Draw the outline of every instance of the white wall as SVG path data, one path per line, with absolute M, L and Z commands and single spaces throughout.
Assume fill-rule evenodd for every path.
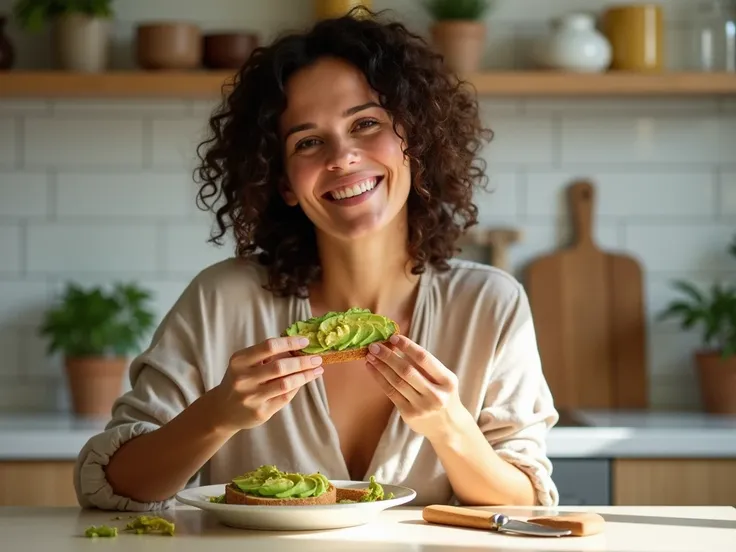
M 155 291 L 157 312 L 163 314 L 197 270 L 232 253 L 206 245 L 210 221 L 194 205 L 195 187 L 191 179 L 198 133 L 204 128 L 211 102 L 165 101 L 2 101 L 0 106 L 0 409 L 64 409 L 69 403 L 58 359 L 48 359 L 34 330 L 44 310 L 69 279 L 91 284 L 133 278 Z M 510 252 L 516 274 L 527 260 L 565 242 L 569 231 L 562 190 L 574 176 L 593 178 L 598 187 L 596 230 L 601 245 L 633 253 L 645 264 L 653 408 L 698 408 L 698 396 L 690 360 L 691 349 L 698 344 L 698 333 L 683 335 L 675 326 L 654 321 L 655 314 L 672 297 L 668 282 L 674 277 L 692 277 L 703 283 L 736 273 L 736 263 L 725 256 L 725 247 L 736 230 L 736 164 L 732 153 L 736 130 L 736 102 L 702 98 L 686 100 L 519 100 L 511 98 L 483 101 L 483 114 L 497 136 L 486 153 L 496 194 L 479 196 L 482 222 L 487 225 L 511 224 L 524 229 L 524 240 Z M 281 28 L 308 24 L 311 10 L 307 0 L 234 1 L 213 0 L 208 7 L 198 0 L 166 1 L 130 0 L 118 3 L 115 67 L 132 67 L 128 41 L 136 20 L 188 17 L 208 29 L 245 27 L 260 30 L 267 39 Z M 527 68 L 528 37 L 544 29 L 546 18 L 573 9 L 598 9 L 606 3 L 598 0 L 503 0 L 489 19 L 490 38 L 485 66 L 503 68 Z M 693 1 L 671 1 L 667 5 L 669 67 L 685 68 L 684 48 Z M 28 37 L 10 26 L 18 49 L 18 67 L 45 67 L 48 63 L 46 34 Z M 414 29 L 423 31 L 428 19 L 412 0 L 375 1 L 376 8 L 394 7 Z M 0 13 L 7 10 L 11 0 L 0 0 Z

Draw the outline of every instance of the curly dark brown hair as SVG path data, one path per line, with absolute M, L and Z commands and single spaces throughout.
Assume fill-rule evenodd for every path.
M 394 132 L 400 125 L 405 135 L 405 154 L 409 158 L 413 185 L 408 198 L 409 235 L 407 244 L 414 274 L 423 273 L 427 262 L 441 271 L 449 268 L 447 261 L 457 252 L 456 241 L 467 229 L 477 223 L 477 208 L 473 201 L 474 187 L 486 185 L 485 162 L 478 154 L 484 140 L 490 141 L 494 133 L 481 125 L 474 89 L 447 70 L 442 59 L 424 40 L 397 21 L 378 21 L 381 14 L 365 11 L 319 22 L 306 32 L 281 35 L 270 46 L 257 48 L 234 76 L 222 103 L 209 120 L 211 136 L 196 148 L 201 162 L 194 173 L 202 182 L 197 199 L 216 215 L 217 229 L 208 240 L 218 244 L 232 225 L 237 256 L 256 256 L 261 264 L 268 267 L 269 281 L 265 288 L 278 295 L 308 296 L 308 285 L 321 275 L 314 226 L 299 206 L 288 207 L 278 190 L 284 175 L 283 145 L 279 131 L 279 118 L 286 105 L 285 84 L 294 73 L 324 57 L 340 58 L 360 69 L 393 120 Z

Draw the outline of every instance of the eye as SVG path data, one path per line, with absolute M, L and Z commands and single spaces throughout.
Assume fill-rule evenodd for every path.
M 357 130 L 361 130 L 367 128 L 369 128 L 378 124 L 380 123 L 374 119 L 363 119 L 359 121 L 358 121 L 355 126 Z
M 307 138 L 300 141 L 296 144 L 294 149 L 298 151 L 303 150 L 315 145 L 320 141 L 315 138 Z

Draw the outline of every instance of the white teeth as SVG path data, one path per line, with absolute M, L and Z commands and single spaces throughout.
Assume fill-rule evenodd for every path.
M 370 178 L 358 184 L 336 191 L 332 191 L 331 194 L 332 198 L 338 200 L 356 196 L 371 190 L 377 185 L 377 178 Z

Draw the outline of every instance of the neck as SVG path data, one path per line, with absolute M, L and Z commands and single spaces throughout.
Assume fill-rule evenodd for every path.
M 402 317 L 411 312 L 418 276 L 410 273 L 410 258 L 406 249 L 408 230 L 405 220 L 395 224 L 389 225 L 380 232 L 363 239 L 346 242 L 318 232 L 317 240 L 322 266 L 322 279 L 311 289 L 313 308 L 321 313 L 332 310 L 342 311 L 352 307 L 369 308 L 372 312 L 391 317 Z

